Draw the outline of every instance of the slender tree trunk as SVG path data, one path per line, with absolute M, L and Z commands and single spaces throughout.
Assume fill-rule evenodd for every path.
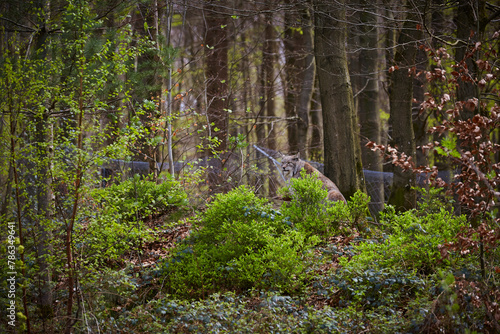
M 414 89 L 413 96 L 415 102 L 412 103 L 413 125 L 416 146 L 419 147 L 428 143 L 430 139 L 427 130 L 427 115 L 424 113 L 420 114 L 420 104 L 425 100 L 426 84 L 426 80 L 420 77 L 414 77 L 413 83 Z M 428 61 L 427 56 L 424 50 L 418 49 L 416 56 L 416 66 L 417 72 L 428 70 Z M 423 150 L 416 150 L 416 162 L 417 166 L 421 166 L 428 165 L 428 158 L 427 153 Z
M 359 66 L 360 76 L 358 104 L 358 112 L 360 123 L 363 168 L 380 173 L 372 179 L 370 184 L 367 183 L 371 200 L 370 208 L 374 214 L 382 210 L 384 205 L 384 190 L 382 158 L 378 152 L 375 152 L 365 147 L 367 141 L 381 142 L 380 118 L 379 93 L 378 72 L 381 64 L 379 59 L 378 44 L 379 36 L 377 24 L 376 7 L 373 3 L 367 0 L 360 0 L 363 10 L 360 14 L 360 23 L 361 21 L 359 40 L 361 49 L 358 60 Z
M 285 25 L 284 40 L 286 64 L 285 63 L 286 79 L 285 109 L 288 127 L 288 140 L 291 152 L 300 152 L 302 158 L 307 158 L 307 137 L 309 126 L 309 113 L 315 76 L 312 25 L 310 12 L 306 6 L 302 4 L 298 4 L 293 9 L 285 12 Z
M 228 15 L 225 13 L 226 1 L 218 1 L 213 0 L 204 2 L 204 11 L 206 24 L 204 48 L 205 50 L 205 69 L 206 83 L 208 130 L 208 135 L 210 140 L 215 138 L 219 142 L 214 149 L 224 156 L 227 148 L 228 120 L 227 105 L 228 107 L 228 40 L 227 35 Z M 213 189 L 222 182 L 221 174 L 222 163 L 221 159 L 211 159 L 211 170 L 209 174 L 209 181 Z M 212 150 L 209 150 L 208 155 L 212 156 Z
M 212 136 L 218 138 L 220 142 L 218 150 L 224 151 L 227 147 L 227 125 L 228 119 L 227 115 L 228 71 L 228 46 L 227 29 L 228 17 L 223 11 L 224 1 L 212 1 L 205 2 L 206 24 L 205 41 L 204 45 L 206 53 L 206 63 L 205 70 L 207 82 L 207 92 L 208 104 L 207 109 L 209 121 L 213 125 L 211 126 Z
M 268 119 L 266 133 L 267 131 L 267 148 L 274 151 L 276 150 L 276 132 L 274 120 L 275 114 L 275 94 L 274 83 L 275 79 L 274 66 L 276 55 L 276 41 L 277 37 L 273 22 L 273 14 L 270 10 L 265 13 L 265 40 L 263 48 L 263 65 L 265 73 L 265 90 L 266 112 Z M 274 172 L 274 164 L 267 159 L 268 164 L 269 176 L 268 180 L 269 196 L 274 197 L 278 188 L 278 184 Z
M 72 241 L 73 234 L 72 234 L 76 220 L 80 198 L 80 191 L 83 174 L 83 157 L 78 155 L 78 160 L 76 165 L 74 183 L 73 182 L 74 190 L 72 208 L 72 212 L 67 225 L 65 242 L 68 279 L 68 287 L 67 318 L 65 334 L 70 334 L 73 326 L 75 322 L 72 318 L 72 311 L 74 295 L 76 290 L 76 272 L 74 266 L 72 247 L 73 246 Z M 83 121 L 85 117 L 83 95 L 83 59 L 79 59 L 81 68 L 79 75 L 79 91 L 77 123 L 76 130 L 78 134 L 77 141 L 77 152 L 81 151 L 83 147 Z
M 49 119 L 49 111 L 45 110 L 35 116 L 36 142 L 36 171 L 37 181 L 36 185 L 38 238 L 37 243 L 38 263 L 41 280 L 40 287 L 40 297 L 39 306 L 42 317 L 44 320 L 44 327 L 53 315 L 50 267 L 48 262 L 51 255 L 51 249 L 50 245 L 51 237 L 50 227 L 48 225 L 52 220 L 52 205 L 51 201 L 52 195 L 51 189 L 52 185 L 51 180 L 50 166 L 52 159 L 52 134 Z M 48 17 L 44 17 L 38 33 L 35 45 L 35 57 L 45 61 L 47 57 L 48 28 L 46 25 L 49 20 L 50 10 L 50 2 L 46 1 L 40 1 L 39 5 Z
M 296 44 L 296 36 L 298 32 L 294 31 L 293 26 L 296 21 L 295 10 L 286 10 L 284 16 L 284 34 L 285 70 L 285 98 L 284 105 L 287 122 L 288 149 L 290 153 L 299 151 L 298 139 L 297 116 L 296 106 L 297 95 L 296 93 L 298 89 L 297 84 L 297 76 L 298 76 L 296 68 L 298 66 L 296 57 L 294 54 L 298 46 Z
M 52 306 L 51 279 L 49 262 L 51 254 L 51 248 L 50 244 L 51 238 L 51 229 L 49 225 L 52 221 L 52 208 L 51 199 L 52 199 L 50 166 L 52 159 L 52 133 L 48 115 L 44 113 L 36 117 L 37 163 L 37 169 L 36 174 L 38 179 L 42 181 L 37 183 L 36 187 L 37 191 L 37 222 L 39 235 L 37 239 L 38 261 L 40 277 L 41 277 L 40 290 L 40 299 L 39 306 L 44 324 L 53 316 Z
M 315 38 L 314 42 L 322 108 L 323 122 L 324 146 L 325 175 L 335 182 L 346 198 L 352 196 L 356 191 L 365 189 L 359 140 L 357 131 L 355 130 L 358 126 L 348 68 L 345 44 L 346 36 L 346 16 L 344 3 L 337 4 L 329 3 L 319 0 L 315 0 Z
M 418 41 L 422 35 L 421 31 L 417 27 L 420 18 L 419 13 L 420 6 L 423 6 L 425 0 L 416 0 L 417 8 L 408 8 L 408 14 L 398 38 L 398 47 L 395 55 L 393 71 L 391 75 L 390 113 L 390 120 L 392 127 L 392 131 L 393 145 L 403 152 L 416 163 L 416 148 L 412 117 L 413 89 L 413 84 L 414 72 Z M 388 203 L 393 205 L 399 210 L 406 210 L 415 208 L 416 204 L 416 192 L 414 188 L 416 184 L 416 175 L 411 171 L 404 171 L 398 167 L 394 167 L 394 173 L 392 190 Z
M 168 159 L 169 173 L 175 178 L 174 161 L 173 155 L 172 126 L 172 118 L 171 120 L 172 112 L 172 69 L 173 59 L 167 59 L 169 60 L 167 72 L 167 77 L 163 81 L 163 87 L 162 92 L 167 91 L 166 96 L 164 96 L 165 104 L 164 102 L 166 118 L 167 118 L 165 135 L 167 138 L 167 145 Z M 166 43 L 165 47 L 170 48 L 171 46 L 171 36 L 173 13 L 173 4 L 171 0 L 166 0 L 166 6 L 167 10 L 165 12 L 165 22 L 166 26 L 164 30 Z M 161 161 L 161 165 L 163 165 L 164 158 L 162 156 Z
M 248 60 L 248 57 L 243 57 L 243 58 L 239 65 L 243 80 L 243 87 L 242 98 L 240 102 L 242 111 L 239 117 L 246 117 L 247 112 L 250 108 L 252 104 L 251 99 L 251 85 L 249 84 L 251 75 L 250 72 L 250 68 Z M 245 173 L 243 174 L 246 175 L 246 183 L 254 185 L 256 181 L 255 174 Z M 243 50 L 247 49 L 246 48 L 247 40 L 246 34 L 242 33 L 240 36 Z M 252 148 L 249 144 L 245 151 L 246 157 L 251 157 L 256 150 Z M 251 127 L 248 122 L 243 131 L 250 136 L 252 135 Z M 247 137 L 247 141 L 251 140 Z M 245 160 L 248 162 L 249 159 Z
M 312 92 L 314 85 L 315 73 L 313 37 L 311 16 L 306 7 L 301 12 L 303 25 L 302 26 L 302 37 L 304 53 L 301 57 L 301 62 L 303 65 L 299 76 L 300 84 L 300 90 L 298 93 L 297 109 L 298 123 L 298 149 L 302 158 L 307 158 L 307 137 L 309 125 L 309 112 L 311 104 Z
M 9 108 L 12 112 L 10 118 L 10 165 L 9 176 L 13 175 L 13 180 L 15 191 L 15 200 L 17 215 L 17 221 L 19 244 L 21 247 L 25 247 L 23 226 L 22 222 L 21 187 L 17 166 L 18 160 L 17 162 L 16 150 L 17 144 L 16 139 L 18 135 L 17 131 L 18 113 L 13 111 L 19 108 L 15 106 L 11 95 L 8 102 L 9 104 Z M 43 290 L 46 294 L 41 296 L 40 308 L 42 312 L 48 310 L 46 306 L 52 307 L 50 284 L 49 286 L 50 280 L 46 280 L 42 285 L 44 289 L 48 285 L 50 290 Z M 28 309 L 26 284 L 23 284 L 22 289 L 23 312 L 26 317 L 27 333 L 31 333 L 30 315 Z M 22 265 L 21 272 L 23 278 L 26 278 L 24 251 L 20 253 L 20 258 Z M 10 187 L 7 188 L 9 192 L 6 196 L 10 196 Z M 42 274 L 42 280 L 44 278 Z
M 393 26 L 395 21 L 394 15 L 395 11 L 390 8 L 392 5 L 393 0 L 381 0 L 383 16 L 387 18 L 386 20 L 378 18 L 379 23 L 387 24 L 387 28 L 383 30 L 383 45 L 382 50 L 379 51 L 379 56 L 381 57 L 384 71 L 381 71 L 379 78 L 379 83 L 383 83 L 384 87 L 380 87 L 387 93 L 383 94 L 379 94 L 379 103 L 382 110 L 390 113 L 390 94 L 391 90 L 390 79 L 390 74 L 385 70 L 392 66 L 392 62 L 394 58 L 395 47 L 397 42 L 397 29 Z M 381 144 L 385 145 L 389 144 L 389 140 L 392 136 L 392 129 L 389 120 L 383 122 L 383 134 L 381 137 Z M 392 172 L 393 170 L 392 165 L 388 164 L 384 164 L 384 172 Z
M 462 65 L 462 69 L 469 73 L 470 77 L 474 77 L 478 70 L 476 62 L 476 58 L 474 54 L 469 54 L 473 45 L 478 41 L 483 40 L 481 37 L 484 33 L 484 26 L 478 25 L 478 21 L 480 22 L 485 19 L 484 8 L 487 1 L 481 0 L 476 1 L 460 0 L 455 17 L 455 23 L 457 26 L 457 37 L 460 41 L 456 49 L 455 54 L 456 60 Z M 466 101 L 479 96 L 478 87 L 475 83 L 467 80 L 462 80 L 459 76 L 458 80 L 457 101 Z M 464 106 L 461 117 L 464 119 L 470 119 L 477 113 L 477 109 L 471 108 L 471 104 Z
M 456 33 L 459 43 L 455 51 L 455 58 L 459 66 L 456 70 L 461 74 L 457 79 L 458 86 L 456 90 L 456 95 L 457 101 L 464 102 L 473 99 L 480 99 L 479 87 L 476 82 L 471 81 L 470 78 L 475 78 L 479 70 L 476 62 L 478 54 L 471 51 L 477 41 L 482 41 L 487 20 L 485 12 L 486 1 L 482 0 L 471 1 L 463 0 L 459 0 L 457 9 L 454 20 L 457 27 Z M 471 119 L 480 112 L 479 103 L 476 105 L 469 103 L 465 103 L 461 111 L 460 118 L 463 120 Z M 467 213 L 469 210 L 461 204 L 455 208 L 456 212 Z M 477 219 L 471 222 L 473 227 L 478 227 Z M 457 146 L 461 146 L 461 142 L 460 138 L 457 142 Z M 460 148 L 464 151 L 464 146 Z
M 315 80 L 315 84 L 316 88 L 313 89 L 313 93 L 311 101 L 310 115 L 311 121 L 311 134 L 309 148 L 309 159 L 314 161 L 318 161 L 322 160 L 322 139 L 321 135 L 322 131 L 322 126 L 321 107 L 319 89 L 317 88 L 318 84 L 318 80 Z M 317 74 L 315 77 L 317 78 Z
M 258 102 L 258 111 L 256 119 L 256 125 L 255 130 L 257 145 L 264 146 L 266 142 L 266 124 L 265 126 L 266 119 L 260 116 L 265 115 L 267 97 L 266 93 L 268 92 L 266 88 L 266 62 L 268 62 L 266 54 L 267 51 L 264 43 L 262 55 L 262 62 L 259 73 Z M 266 195 L 266 191 L 265 186 L 267 177 L 264 175 L 266 172 L 266 156 L 257 149 L 256 154 L 257 161 L 256 165 L 259 173 L 258 177 L 259 193 L 264 196 Z
M 444 180 L 452 180 L 453 176 L 453 167 L 450 158 L 441 155 L 434 151 L 432 154 L 434 164 L 441 173 L 445 172 Z M 445 14 L 441 11 L 433 11 L 431 14 L 431 29 L 436 32 L 443 31 L 446 27 L 446 19 Z M 444 111 L 435 111 L 434 117 L 438 122 L 440 124 L 449 117 Z M 439 89 L 440 83 L 430 82 L 427 87 L 431 91 Z M 441 42 L 436 39 L 431 40 L 433 48 L 436 50 L 443 46 Z M 434 142 L 440 140 L 440 136 L 438 133 L 434 133 L 428 140 Z M 433 0 L 433 4 L 439 6 L 443 6 L 446 0 Z M 454 205 L 456 209 L 460 209 L 459 201 L 455 201 Z M 434 70 L 437 65 L 430 65 L 432 66 L 431 70 Z M 419 145 L 417 139 L 417 146 Z M 419 160 L 417 156 L 417 161 Z

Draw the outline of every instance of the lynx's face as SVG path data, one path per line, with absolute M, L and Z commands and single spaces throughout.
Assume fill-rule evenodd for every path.
M 281 163 L 282 170 L 285 177 L 285 178 L 289 178 L 293 177 L 294 173 L 298 170 L 298 166 L 300 165 L 300 159 L 298 153 L 297 155 L 289 156 L 283 156 Z

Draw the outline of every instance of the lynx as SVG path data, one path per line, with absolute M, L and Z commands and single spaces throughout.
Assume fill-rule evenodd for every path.
M 315 168 L 307 162 L 300 159 L 299 152 L 295 155 L 287 156 L 283 156 L 281 164 L 284 175 L 288 182 L 292 178 L 299 178 L 301 170 L 304 169 L 307 174 L 316 174 L 323 184 L 324 189 L 328 190 L 328 194 L 327 198 L 332 201 L 340 201 L 347 202 L 334 182 L 329 179 Z

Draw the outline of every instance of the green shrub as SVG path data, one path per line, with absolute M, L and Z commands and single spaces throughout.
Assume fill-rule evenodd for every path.
M 341 222 L 349 220 L 349 211 L 346 205 L 342 202 L 333 202 L 326 200 L 327 192 L 323 187 L 322 183 L 315 174 L 308 174 L 302 171 L 301 178 L 291 178 L 289 187 L 284 189 L 282 192 L 290 196 L 291 201 L 284 203 L 281 209 L 282 213 L 292 225 L 299 230 L 309 235 L 332 235 L 337 232 Z
M 393 207 L 389 206 L 381 215 L 381 222 L 389 228 L 390 235 L 385 235 L 379 239 L 367 240 L 355 247 L 355 255 L 350 261 L 345 257 L 341 258 L 341 265 L 351 268 L 367 268 L 371 267 L 388 268 L 399 268 L 409 271 L 416 270 L 422 273 L 431 273 L 435 268 L 448 264 L 441 257 L 438 246 L 453 239 L 462 226 L 466 225 L 466 220 L 464 216 L 457 217 L 443 208 L 438 212 L 420 216 L 414 209 L 397 215 Z
M 272 205 L 267 199 L 258 197 L 247 187 L 241 186 L 225 194 L 217 194 L 212 202 L 208 205 L 206 210 L 200 218 L 201 225 L 203 229 L 197 237 L 204 238 L 206 242 L 220 241 L 220 238 L 224 239 L 229 235 L 226 233 L 219 233 L 224 224 L 229 224 L 230 229 L 232 224 L 237 221 L 244 222 L 248 222 L 255 220 L 265 225 L 264 229 L 271 226 L 281 232 L 286 227 L 282 222 L 282 214 L 278 211 L 273 209 Z
M 267 200 L 258 198 L 251 190 L 245 187 L 239 187 L 226 194 L 219 194 L 208 206 L 207 210 L 198 217 L 199 229 L 172 251 L 173 256 L 164 263 L 159 271 L 168 277 L 170 292 L 179 295 L 199 296 L 221 289 L 247 289 L 253 287 L 263 287 L 286 291 L 292 291 L 299 289 L 305 276 L 306 263 L 312 255 L 307 251 L 317 242 L 317 238 L 309 238 L 299 231 L 294 231 L 287 225 L 279 211 L 274 210 Z
M 147 180 L 142 180 L 137 176 L 119 184 L 104 188 L 94 190 L 87 204 L 87 208 L 83 210 L 82 218 L 89 222 L 78 226 L 75 240 L 76 248 L 88 261 L 98 263 L 104 260 L 115 260 L 134 247 L 145 241 L 151 240 L 152 236 L 142 221 L 148 216 L 167 214 L 171 214 L 176 210 L 182 208 L 186 201 L 186 195 L 181 188 L 178 182 L 170 178 L 160 184 Z
M 158 184 L 153 181 L 142 179 L 136 174 L 133 178 L 108 187 L 95 190 L 92 195 L 96 201 L 103 209 L 103 215 L 110 214 L 121 221 L 136 221 L 151 215 L 156 215 L 168 213 L 187 204 L 187 196 L 177 181 L 171 177 L 166 178 L 162 183 Z
M 293 230 L 277 236 L 273 236 L 269 235 L 265 236 L 266 243 L 265 246 L 251 253 L 247 253 L 229 263 L 235 267 L 235 269 L 230 276 L 243 285 L 264 289 L 269 287 L 281 291 L 292 291 L 299 290 L 302 283 L 307 276 L 307 269 L 310 264 L 308 260 L 312 260 L 312 246 L 320 240 L 313 238 L 307 239 L 305 234 Z
M 76 232 L 77 236 L 74 236 L 75 248 L 80 255 L 89 263 L 94 263 L 98 264 L 108 260 L 117 260 L 124 254 L 142 242 L 151 240 L 151 236 L 142 221 L 132 223 L 119 221 L 109 216 L 101 216 L 98 218 L 92 219 L 87 227 L 80 227 L 76 228 Z

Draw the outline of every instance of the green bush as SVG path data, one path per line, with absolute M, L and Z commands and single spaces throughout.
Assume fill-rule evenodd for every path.
M 355 256 L 350 260 L 345 257 L 341 258 L 341 264 L 346 267 L 353 268 L 367 268 L 371 267 L 388 268 L 398 268 L 409 271 L 416 270 L 422 273 L 430 273 L 435 269 L 448 263 L 441 258 L 438 246 L 447 241 L 451 241 L 456 235 L 462 226 L 466 224 L 465 216 L 456 216 L 442 208 L 439 212 L 422 215 L 413 210 L 398 214 L 393 207 L 389 206 L 381 215 L 381 222 L 388 227 L 390 235 L 384 235 L 379 239 L 366 240 L 355 247 Z
M 347 206 L 342 202 L 332 202 L 327 200 L 327 190 L 323 189 L 321 180 L 314 174 L 308 174 L 302 171 L 301 178 L 292 178 L 289 187 L 281 191 L 291 197 L 291 201 L 284 203 L 281 209 L 282 213 L 287 219 L 289 223 L 300 231 L 310 235 L 332 235 L 337 232 L 341 222 L 349 220 L 349 211 Z
M 133 178 L 108 187 L 95 190 L 92 195 L 102 209 L 102 215 L 111 215 L 121 221 L 137 221 L 151 215 L 156 215 L 168 213 L 187 204 L 187 196 L 177 181 L 171 177 L 166 178 L 162 183 L 158 184 L 156 182 L 145 179 L 141 179 L 139 175 L 135 175 Z
M 91 193 L 87 208 L 82 211 L 82 220 L 89 223 L 78 226 L 75 240 L 76 248 L 88 261 L 97 263 L 110 259 L 115 260 L 134 247 L 145 241 L 151 240 L 152 236 L 142 221 L 148 216 L 167 214 L 171 214 L 176 210 L 182 208 L 186 202 L 186 195 L 176 180 L 168 179 L 160 184 L 147 180 L 141 180 L 137 174 L 134 178 L 109 187 L 95 190 Z
M 239 187 L 226 194 L 219 194 L 208 206 L 207 210 L 198 217 L 199 229 L 173 251 L 173 256 L 164 263 L 160 270 L 169 279 L 170 292 L 178 295 L 199 296 L 221 289 L 247 289 L 253 287 L 260 287 L 288 291 L 299 289 L 306 274 L 306 263 L 312 255 L 308 250 L 317 242 L 317 238 L 310 238 L 299 231 L 294 231 L 287 225 L 279 211 L 274 210 L 267 200 L 258 198 L 251 190 L 245 187 Z
M 212 202 L 208 205 L 206 210 L 199 220 L 203 229 L 197 237 L 204 238 L 207 243 L 230 237 L 230 233 L 219 233 L 222 226 L 229 224 L 229 229 L 232 229 L 231 224 L 238 222 L 249 222 L 252 220 L 256 220 L 261 224 L 265 225 L 263 229 L 270 227 L 275 228 L 278 232 L 287 227 L 282 222 L 282 214 L 278 211 L 273 209 L 272 205 L 267 199 L 258 197 L 247 187 L 241 186 L 225 194 L 217 194 Z
M 229 265 L 233 265 L 235 269 L 229 276 L 242 285 L 251 286 L 261 289 L 265 289 L 269 287 L 281 291 L 295 291 L 300 289 L 303 282 L 307 275 L 307 269 L 310 264 L 308 260 L 312 259 L 312 246 L 320 240 L 313 238 L 308 238 L 302 233 L 293 230 L 277 236 L 265 235 L 265 246 L 251 253 L 247 253 L 231 261 Z

